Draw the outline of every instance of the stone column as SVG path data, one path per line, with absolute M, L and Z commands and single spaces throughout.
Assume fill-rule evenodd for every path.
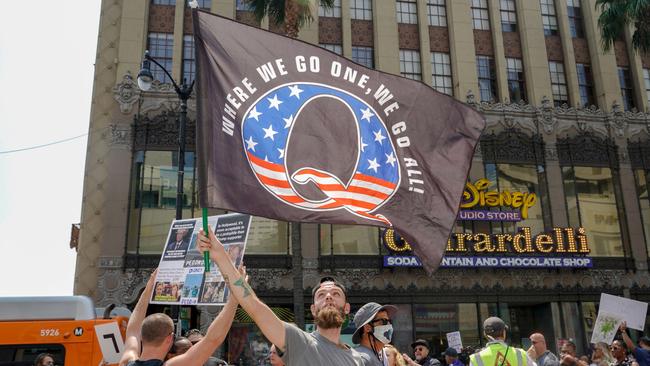
M 396 16 L 396 6 L 394 0 L 372 0 L 373 12 L 373 33 L 375 57 L 375 68 L 382 71 L 400 75 L 399 54 L 399 40 Z
M 172 69 L 168 70 L 176 82 L 180 85 L 182 81 L 183 47 L 184 15 L 186 1 L 179 1 L 176 1 L 174 25 L 173 42 L 173 50 Z
M 609 111 L 614 102 L 621 104 L 621 94 L 618 76 L 617 65 L 613 48 L 606 52 L 602 49 L 601 42 L 601 33 L 598 24 L 598 20 L 599 12 L 594 9 L 592 2 L 589 2 L 589 6 L 582 6 L 584 20 L 585 30 L 589 48 L 596 98 L 599 108 L 604 111 Z
M 634 91 L 635 103 L 639 111 L 647 111 L 649 107 L 648 100 L 643 74 L 643 67 L 641 58 L 639 53 L 634 50 L 632 44 L 632 37 L 634 30 L 631 26 L 625 29 L 625 39 L 628 56 L 630 63 L 631 79 Z
M 580 104 L 580 96 L 575 57 L 575 53 L 573 45 L 573 39 L 570 30 L 566 0 L 555 0 L 556 9 L 564 59 L 564 67 L 568 90 L 569 104 L 574 107 L 578 107 Z M 585 2 L 584 6 L 592 6 Z
M 489 11 L 490 23 L 494 55 L 496 74 L 498 99 L 503 102 L 510 102 L 507 75 L 507 66 L 501 25 L 500 10 L 500 0 L 490 0 L 488 5 Z
M 432 56 L 431 58 L 429 31 L 426 0 L 417 0 L 417 14 L 418 24 L 419 42 L 421 65 L 422 80 L 426 85 L 432 86 Z
M 520 35 L 527 93 L 527 103 L 534 105 L 539 105 L 544 96 L 552 97 L 552 92 L 549 73 L 547 54 L 539 1 L 521 0 L 516 0 L 518 27 Z
M 352 58 L 352 51 L 351 28 L 350 1 L 350 0 L 341 0 L 341 15 L 342 37 L 342 46 L 343 56 L 347 58 Z M 374 41 L 378 44 L 377 40 Z
M 233 19 L 235 18 L 236 10 L 236 4 L 235 0 L 212 0 L 211 12 L 219 15 Z
M 456 98 L 463 101 L 470 90 L 476 95 L 478 95 L 478 81 L 472 19 L 471 14 L 470 1 L 462 1 L 446 0 L 446 6 L 447 12 L 450 49 L 450 58 L 454 88 L 453 93 Z

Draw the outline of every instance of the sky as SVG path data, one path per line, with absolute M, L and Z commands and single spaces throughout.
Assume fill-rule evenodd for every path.
M 82 192 L 92 88 L 100 9 L 100 0 L 42 0 L 22 1 L 0 0 L 0 233 L 0 277 L 4 280 L 0 290 L 0 296 L 27 296 L 72 295 L 76 255 L 75 250 L 69 248 L 71 224 L 80 222 Z M 54 143 L 44 147 L 14 152 L 8 151 L 32 147 Z

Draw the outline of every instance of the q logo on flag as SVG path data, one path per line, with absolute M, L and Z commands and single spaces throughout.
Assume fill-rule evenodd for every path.
M 294 207 L 312 211 L 324 211 L 344 209 L 355 215 L 391 225 L 390 221 L 382 215 L 372 213 L 390 200 L 400 185 L 400 169 L 394 147 L 385 124 L 368 104 L 353 95 L 339 89 L 316 83 L 291 83 L 274 88 L 258 99 L 245 114 L 242 123 L 242 139 L 249 164 L 261 185 L 279 200 Z M 310 117 L 304 110 L 305 106 L 316 99 L 325 97 L 334 99 L 342 103 L 353 113 L 356 129 L 357 143 L 357 159 L 353 176 L 342 179 L 329 172 L 310 167 L 301 167 L 289 176 L 285 152 L 290 144 L 293 128 L 299 122 Z M 295 189 L 296 185 L 305 185 L 312 181 L 326 198 L 319 200 L 310 199 L 301 194 Z

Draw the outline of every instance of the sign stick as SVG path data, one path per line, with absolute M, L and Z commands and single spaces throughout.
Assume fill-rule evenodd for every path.
M 209 236 L 209 234 L 208 229 L 209 231 L 208 222 L 208 212 L 207 208 L 202 208 L 202 215 L 203 229 L 205 233 Z M 204 271 L 209 273 L 210 269 L 210 260 L 209 253 L 210 252 L 206 251 L 203 253 L 204 265 Z

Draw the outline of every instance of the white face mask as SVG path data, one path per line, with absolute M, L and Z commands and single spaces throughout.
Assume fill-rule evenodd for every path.
M 392 324 L 388 324 L 386 325 L 378 326 L 374 327 L 374 329 L 373 334 L 375 338 L 381 342 L 381 343 L 386 344 L 390 343 L 392 338 L 393 330 Z

